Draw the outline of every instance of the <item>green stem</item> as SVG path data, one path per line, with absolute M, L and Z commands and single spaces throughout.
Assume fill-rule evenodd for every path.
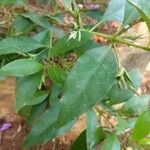
M 109 41 L 113 42 L 117 42 L 125 44 L 129 46 L 134 46 L 132 47 L 143 49 L 143 50 L 150 51 L 150 47 L 141 46 L 141 45 L 133 43 L 124 39 L 120 37 L 109 35 L 102 33 L 100 33 L 88 30 L 84 30 L 87 32 L 100 36 L 107 39 Z

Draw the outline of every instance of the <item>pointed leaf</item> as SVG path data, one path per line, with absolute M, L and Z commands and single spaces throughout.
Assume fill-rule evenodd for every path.
M 16 37 L 9 37 L 4 39 L 0 41 L 0 55 L 5 54 L 15 53 L 26 52 L 34 50 L 40 48 L 44 47 L 43 45 L 32 39 L 26 36 L 20 36 Z
M 38 72 L 43 69 L 43 68 L 42 64 L 39 63 L 35 61 L 28 59 L 18 59 L 16 60 L 15 60 L 2 67 L 0 70 L 0 75 L 10 76 L 14 76 L 21 77 L 33 74 L 37 72 Z
M 88 110 L 103 99 L 109 91 L 114 83 L 117 70 L 117 67 L 116 58 L 114 54 L 112 49 L 110 47 L 104 46 L 105 47 L 101 47 L 93 49 L 92 49 L 84 53 L 77 61 L 77 62 L 71 71 L 65 83 L 63 97 L 61 101 L 61 108 L 59 116 L 59 117 L 57 122 L 59 127 L 60 126 L 72 120 Z

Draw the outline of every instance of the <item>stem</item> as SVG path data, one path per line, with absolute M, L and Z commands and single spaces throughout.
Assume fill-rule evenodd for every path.
M 100 33 L 88 30 L 85 30 L 85 31 L 90 33 L 93 34 L 100 36 L 107 39 L 109 41 L 113 42 L 117 42 L 125 44 L 129 46 L 131 46 L 142 49 L 148 51 L 150 51 L 150 47 L 140 46 L 142 45 L 136 44 L 135 44 L 124 39 L 120 37 L 109 35 L 102 33 Z

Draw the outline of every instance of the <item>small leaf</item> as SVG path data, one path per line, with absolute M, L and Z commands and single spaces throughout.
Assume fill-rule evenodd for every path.
M 135 141 L 139 141 L 146 137 L 150 132 L 150 113 L 148 110 L 147 112 L 143 112 L 139 118 L 137 120 L 133 129 L 132 135 L 132 139 Z
M 87 120 L 86 118 L 87 122 L 86 120 L 87 124 L 86 122 L 87 126 L 86 133 L 87 149 L 92 150 L 96 144 L 100 143 L 103 139 L 104 141 L 105 135 L 105 134 L 102 128 L 97 128 L 97 124 L 98 122 L 96 114 L 91 110 L 90 110 L 86 113 L 87 115 Z
M 117 135 L 119 135 L 125 131 L 128 127 L 128 125 L 127 121 L 120 116 L 118 115 L 117 119 L 118 117 L 118 123 L 116 131 L 117 129 Z
M 120 111 L 125 114 L 130 116 L 131 114 L 131 116 L 135 115 L 139 115 L 144 111 L 148 110 L 149 108 L 150 96 L 148 95 L 144 95 L 140 96 L 135 96 L 128 100 L 123 106 Z
M 51 80 L 60 85 L 63 85 L 65 81 L 68 74 L 67 71 L 62 68 L 55 66 L 51 66 L 48 70 L 48 74 Z
M 16 59 L 18 60 L 14 60 L 14 61 L 9 63 L 1 68 L 0 71 L 0 75 L 10 76 L 14 76 L 21 77 L 33 74 L 42 70 L 43 68 L 42 64 L 39 63 L 35 61 L 28 59 Z
M 102 146 L 102 150 L 121 150 L 121 148 L 119 140 L 116 134 L 115 133 L 108 135 L 108 136 L 104 142 L 104 144 Z
M 109 98 L 110 96 L 110 103 L 109 103 L 110 105 L 120 103 L 128 100 L 132 97 L 133 97 L 135 93 L 128 88 L 129 87 L 123 87 L 121 90 L 119 87 L 117 81 L 116 81 L 113 86 L 108 95 Z M 130 77 L 134 84 L 136 90 L 138 89 L 141 83 L 141 77 L 140 73 L 138 69 L 132 69 L 129 73 Z
M 143 19 L 146 23 L 149 30 L 150 32 L 150 5 L 147 4 L 149 4 L 149 0 L 128 0 L 138 11 Z
M 48 19 L 42 16 L 35 12 L 29 12 L 31 13 L 26 13 L 21 15 L 24 16 L 24 17 L 29 19 L 35 24 L 42 27 L 48 29 L 46 30 L 51 30 L 51 25 L 48 20 Z
M 71 148 L 71 150 L 80 150 L 78 149 L 83 150 L 89 150 L 87 149 L 86 140 L 86 130 L 84 130 L 77 138 L 74 142 Z
M 37 72 L 39 73 L 28 76 L 20 78 L 17 78 L 16 96 L 16 100 L 15 109 L 17 112 L 21 110 L 24 106 L 28 105 L 28 102 L 30 102 L 32 97 L 33 97 L 37 90 L 41 81 L 42 75 L 42 73 L 41 72 Z
M 125 9 L 126 1 L 127 0 L 111 0 L 109 3 L 107 8 L 105 12 L 102 20 L 109 21 L 119 21 L 121 23 L 123 22 Z
M 26 104 L 31 106 L 32 105 L 36 105 L 42 103 L 48 96 L 49 92 L 45 91 L 40 91 L 36 92 L 29 102 Z
M 131 24 L 139 18 L 140 18 L 140 15 L 134 6 L 129 3 L 130 2 L 126 1 L 126 4 L 124 17 L 123 26 L 125 26 Z
M 69 39 L 68 41 L 69 35 L 66 35 L 62 38 L 57 41 L 56 44 L 54 44 L 51 54 L 52 56 L 61 55 L 71 51 L 72 50 L 73 50 L 78 47 L 82 45 L 83 44 L 84 44 L 89 41 L 93 34 L 83 31 L 81 33 L 81 38 L 80 42 L 78 36 L 74 39 Z
M 26 52 L 34 50 L 40 48 L 45 47 L 45 46 L 28 37 L 26 36 L 20 36 L 16 37 L 9 37 L 4 39 L 0 41 L 0 55 L 5 54 L 15 53 Z
M 44 101 L 44 102 L 34 106 L 31 108 L 30 113 L 25 123 L 26 128 L 27 127 L 34 124 L 34 123 L 38 121 L 38 120 L 41 116 L 42 113 L 46 110 L 47 102 Z

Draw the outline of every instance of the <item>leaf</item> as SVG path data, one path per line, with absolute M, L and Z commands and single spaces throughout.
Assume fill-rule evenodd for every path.
M 15 4 L 17 0 L 0 0 L 0 6 L 10 5 Z
M 140 18 L 140 15 L 134 6 L 129 3 L 130 2 L 126 1 L 126 4 L 124 17 L 123 26 L 125 26 L 131 24 L 139 18 Z
M 75 39 L 71 38 L 73 39 L 68 39 L 69 37 L 69 35 L 66 35 L 62 38 L 57 41 L 56 44 L 54 44 L 51 54 L 53 56 L 61 55 L 71 51 L 72 50 L 82 45 L 83 44 L 84 44 L 89 41 L 93 34 L 90 33 L 85 31 L 82 31 L 81 34 L 81 39 L 79 42 L 79 36 L 78 38 L 79 34 Z
M 150 5 L 147 4 L 149 4 L 149 0 L 131 0 L 133 1 L 129 0 L 128 0 L 138 11 L 141 15 L 141 16 L 146 23 L 149 30 L 150 32 Z
M 36 123 L 41 116 L 42 113 L 46 110 L 47 102 L 43 101 L 45 102 L 39 104 L 32 107 L 29 115 L 25 123 L 26 128 L 27 127 Z
M 24 106 L 28 105 L 28 102 L 30 102 L 32 97 L 33 97 L 36 92 L 41 81 L 42 75 L 42 73 L 40 72 L 36 74 L 35 74 L 25 77 L 21 78 L 17 78 L 17 82 L 16 95 L 16 101 L 15 108 L 16 112 L 20 111 Z
M 80 150 L 78 149 L 83 150 L 89 150 L 87 149 L 86 140 L 86 130 L 84 130 L 77 138 L 74 142 L 71 148 L 71 150 Z
M 86 119 L 87 117 L 86 122 L 87 126 L 86 133 L 87 149 L 90 150 L 92 150 L 96 144 L 100 143 L 103 139 L 104 141 L 105 135 L 105 134 L 102 128 L 97 128 L 97 124 L 98 122 L 96 114 L 91 110 L 90 110 L 85 114 L 87 114 L 86 117 L 87 115 Z
M 133 129 L 132 136 L 131 135 L 132 140 L 137 141 L 139 141 L 147 136 L 150 132 L 150 125 L 149 127 L 150 123 L 150 111 L 146 111 L 148 112 L 143 112 L 139 118 L 137 120 Z
M 104 13 L 103 11 L 95 10 L 89 10 L 85 12 L 86 15 L 92 18 L 98 20 L 96 21 L 101 21 L 102 17 Z
M 132 97 L 133 97 L 135 93 L 130 90 L 130 89 L 126 87 L 125 89 L 125 87 L 121 89 L 119 87 L 117 81 L 116 81 L 113 86 L 108 95 L 109 98 L 110 96 L 110 100 L 109 104 L 111 105 L 114 104 L 121 103 L 128 100 Z M 134 84 L 136 90 L 138 89 L 141 83 L 141 77 L 140 73 L 138 69 L 133 69 L 130 71 L 129 72 L 130 77 Z
M 49 46 L 50 40 L 50 31 L 46 30 L 41 32 L 40 32 L 33 37 L 34 40 L 38 42 L 44 44 L 42 45 L 46 45 Z
M 49 92 L 45 91 L 39 91 L 37 92 L 36 92 L 29 102 L 27 104 L 31 106 L 32 105 L 36 105 L 42 103 L 48 96 Z
M 113 51 L 114 50 L 109 47 L 105 46 L 104 47 L 100 47 L 98 48 L 92 49 L 84 53 L 77 61 L 75 65 L 71 71 L 64 85 L 63 96 L 61 100 L 61 108 L 57 123 L 59 127 L 73 119 L 77 117 L 91 108 L 96 104 L 98 103 L 104 98 L 111 88 L 115 80 L 116 73 L 117 67 L 116 59 Z
M 102 146 L 102 150 L 121 150 L 121 148 L 119 140 L 116 134 L 115 133 L 108 135 L 108 136 L 104 142 L 104 144 Z
M 32 22 L 26 18 L 25 18 L 21 16 L 17 16 L 13 21 L 12 23 L 12 27 L 15 31 L 17 34 L 17 35 L 20 34 L 24 34 L 30 32 L 34 27 Z
M 24 16 L 26 18 L 30 19 L 34 24 L 42 27 L 48 30 L 51 30 L 51 25 L 46 17 L 44 17 L 39 14 L 35 12 L 29 12 L 31 13 L 26 13 L 21 15 Z
M 42 114 L 42 115 L 38 121 L 31 130 L 26 139 L 25 138 L 24 147 L 27 148 L 28 148 L 37 144 L 40 144 L 45 141 L 46 137 L 48 136 L 47 134 L 48 132 L 49 136 L 53 136 L 55 131 L 55 130 L 54 126 L 52 126 L 57 119 L 57 117 L 59 113 L 60 107 L 60 103 L 58 103 L 60 102 L 56 103 Z
M 2 67 L 0 70 L 0 75 L 10 76 L 14 76 L 21 77 L 33 74 L 42 70 L 43 68 L 42 64 L 39 63 L 35 61 L 28 59 L 18 59 L 16 60 L 15 60 Z
M 128 130 L 128 125 L 127 121 L 120 116 L 118 114 L 117 119 L 118 117 L 118 123 L 116 131 L 117 129 L 117 135 L 119 135 L 125 131 L 127 128 Z
M 62 90 L 62 89 L 58 84 L 54 83 L 53 82 L 52 87 L 49 101 L 51 105 L 52 104 L 53 104 L 59 100 L 59 95 L 61 94 Z
M 57 137 L 63 135 L 66 131 L 70 130 L 73 125 L 76 121 L 76 120 L 69 122 L 60 128 L 55 128 L 55 122 L 57 118 L 60 108 L 60 103 L 58 102 L 53 105 L 48 110 L 44 112 L 40 118 L 34 126 L 31 131 L 27 137 L 24 142 L 24 147 L 27 148 L 28 148 L 35 145 L 39 145 L 43 143 L 46 143 L 47 141 L 53 139 L 51 138 Z
M 144 111 L 149 109 L 150 95 L 143 95 L 141 96 L 135 96 L 130 99 L 125 103 L 121 109 L 121 112 L 125 114 L 130 116 L 131 114 L 131 116 L 135 115 L 139 115 Z
M 51 66 L 48 70 L 48 74 L 51 80 L 60 85 L 63 85 L 65 81 L 68 74 L 67 71 L 62 68 L 55 66 Z
M 18 53 L 31 51 L 39 48 L 45 47 L 45 46 L 28 37 L 26 36 L 19 36 L 17 37 L 9 37 L 4 39 L 0 41 L 0 55 L 5 54 Z
M 111 0 L 108 5 L 107 9 L 106 9 L 103 17 L 102 20 L 109 21 L 117 21 L 121 23 L 123 22 L 125 9 L 126 1 L 127 0 Z

